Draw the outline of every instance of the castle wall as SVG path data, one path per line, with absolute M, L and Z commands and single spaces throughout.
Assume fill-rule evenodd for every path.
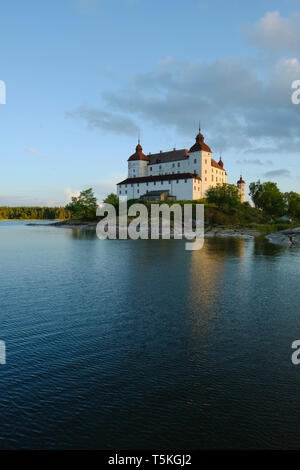
M 169 194 L 176 197 L 177 200 L 187 200 L 200 199 L 201 195 L 201 181 L 198 179 L 189 178 L 187 179 L 172 180 L 143 183 L 118 184 L 117 188 L 117 192 L 118 196 L 127 196 L 128 199 L 138 199 L 148 191 L 159 190 L 169 190 Z

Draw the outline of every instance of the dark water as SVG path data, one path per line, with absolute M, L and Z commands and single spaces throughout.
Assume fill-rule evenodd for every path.
M 183 241 L 101 241 L 88 234 L 51 227 L 28 227 L 20 223 L 0 222 L 0 291 L 1 307 L 0 339 L 7 343 L 7 365 L 0 365 L 0 448 L 77 448 L 118 449 L 287 448 L 300 448 L 300 367 L 291 363 L 291 342 L 300 338 L 300 254 L 299 249 L 276 247 L 263 241 L 209 240 L 202 251 L 186 252 Z

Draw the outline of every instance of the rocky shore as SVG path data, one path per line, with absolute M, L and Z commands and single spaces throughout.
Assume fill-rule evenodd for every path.
M 219 238 L 234 237 L 246 239 L 251 239 L 258 236 L 262 236 L 262 233 L 258 231 L 250 229 L 225 228 L 217 227 L 210 227 L 205 229 L 205 238 L 211 238 L 215 237 Z M 95 232 L 97 223 L 96 222 L 90 223 L 74 222 L 70 223 L 65 221 L 59 221 L 48 224 L 40 224 L 32 223 L 26 224 L 31 226 L 38 225 L 48 226 L 46 225 L 54 226 L 60 228 L 64 228 L 82 230 L 94 230 Z M 173 230 L 171 227 L 171 236 L 174 234 Z M 117 227 L 117 233 L 118 231 L 118 225 Z
M 289 229 L 274 233 L 267 235 L 266 238 L 272 243 L 284 246 L 300 246 L 300 227 L 296 227 L 298 228 Z

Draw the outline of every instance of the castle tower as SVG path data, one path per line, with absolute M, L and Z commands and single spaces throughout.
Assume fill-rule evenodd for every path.
M 128 162 L 128 178 L 131 178 L 147 176 L 147 167 L 149 163 L 149 158 L 141 151 L 143 150 L 141 145 L 140 144 L 140 140 L 138 140 L 138 144 L 136 147 L 136 152 L 129 157 Z
M 241 175 L 240 178 L 237 182 L 237 184 L 240 194 L 241 201 L 242 203 L 245 202 L 245 182 L 242 177 Z
M 190 159 L 193 165 L 199 169 L 197 172 L 201 178 L 202 182 L 201 187 L 201 197 L 204 197 L 207 190 L 211 184 L 211 150 L 209 146 L 204 142 L 204 138 L 199 126 L 199 131 L 195 138 L 196 142 L 189 150 L 190 155 Z

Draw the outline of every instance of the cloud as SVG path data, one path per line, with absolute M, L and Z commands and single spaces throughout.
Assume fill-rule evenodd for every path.
M 192 61 L 182 61 L 168 58 L 164 61 L 160 61 L 150 72 L 133 75 L 123 89 L 103 93 L 105 105 L 113 120 L 114 113 L 121 113 L 129 119 L 150 124 L 159 128 L 175 128 L 176 133 L 192 138 L 191 134 L 200 118 L 204 131 L 214 149 L 240 149 L 254 154 L 256 148 L 283 148 L 287 151 L 299 153 L 300 145 L 300 138 L 299 134 L 300 118 L 299 108 L 291 103 L 291 82 L 300 76 L 300 65 L 297 59 L 281 59 L 262 74 L 259 70 L 255 70 L 251 61 L 232 59 L 217 60 L 207 63 Z M 105 114 L 105 120 L 110 121 L 109 117 Z
M 277 169 L 279 170 L 275 170 L 264 173 L 264 176 L 270 178 L 280 177 L 281 176 L 286 177 L 290 176 L 290 171 L 285 169 Z
M 31 154 L 34 155 L 45 158 L 48 158 L 43 155 L 36 149 L 32 147 L 25 147 L 24 149 L 26 152 Z
M 237 164 L 250 165 L 256 165 L 260 166 L 271 165 L 274 163 L 270 160 L 265 160 L 265 161 L 257 159 L 250 160 L 248 159 L 244 159 L 242 160 L 237 160 L 236 162 Z
M 120 114 L 112 113 L 99 109 L 92 107 L 85 106 L 81 106 L 73 111 L 66 113 L 66 116 L 72 118 L 81 119 L 85 121 L 90 129 L 96 129 L 96 128 L 115 133 L 119 134 L 123 134 L 133 136 L 137 136 L 139 131 L 139 127 L 135 123 L 132 118 L 125 115 Z
M 72 191 L 71 188 L 65 188 L 64 191 L 63 191 L 66 197 L 66 201 L 67 203 L 71 201 L 72 197 L 78 197 L 80 195 L 80 191 L 78 190 Z
M 93 190 L 97 198 L 98 202 L 102 202 L 108 194 L 112 193 L 116 193 L 116 183 L 124 179 L 125 179 L 126 175 L 118 174 L 114 174 L 104 180 L 88 181 L 82 184 L 81 190 L 87 188 L 92 187 Z M 72 197 L 78 197 L 80 193 L 80 190 L 73 190 L 70 188 L 64 188 L 63 193 L 65 195 L 65 199 L 63 202 L 63 206 L 71 201 Z
M 84 120 L 90 129 L 97 128 L 115 133 L 136 136 L 139 130 L 138 124 L 142 123 L 143 127 L 151 126 L 160 130 L 171 129 L 192 143 L 196 126 L 200 119 L 204 134 L 213 150 L 230 150 L 242 152 L 255 158 L 257 154 L 263 159 L 262 155 L 282 152 L 300 155 L 300 107 L 291 103 L 291 82 L 300 78 L 300 63 L 296 57 L 264 61 L 250 59 L 226 58 L 207 62 L 192 60 L 178 60 L 169 56 L 161 59 L 154 67 L 146 72 L 130 76 L 122 87 L 118 89 L 103 91 L 102 96 L 103 104 L 100 108 L 82 106 L 66 114 L 71 117 Z M 300 34 L 297 29 L 300 24 L 300 15 L 296 14 L 287 19 L 281 18 L 278 12 L 267 14 L 247 29 L 248 39 L 260 47 L 279 47 L 282 40 L 285 44 L 284 51 L 287 47 L 295 49 L 300 43 Z
M 273 12 L 268 12 L 260 19 L 252 25 L 247 25 L 245 29 L 247 38 L 250 44 L 273 51 L 293 53 L 300 51 L 300 13 L 294 13 L 288 18 L 282 18 L 277 10 Z

